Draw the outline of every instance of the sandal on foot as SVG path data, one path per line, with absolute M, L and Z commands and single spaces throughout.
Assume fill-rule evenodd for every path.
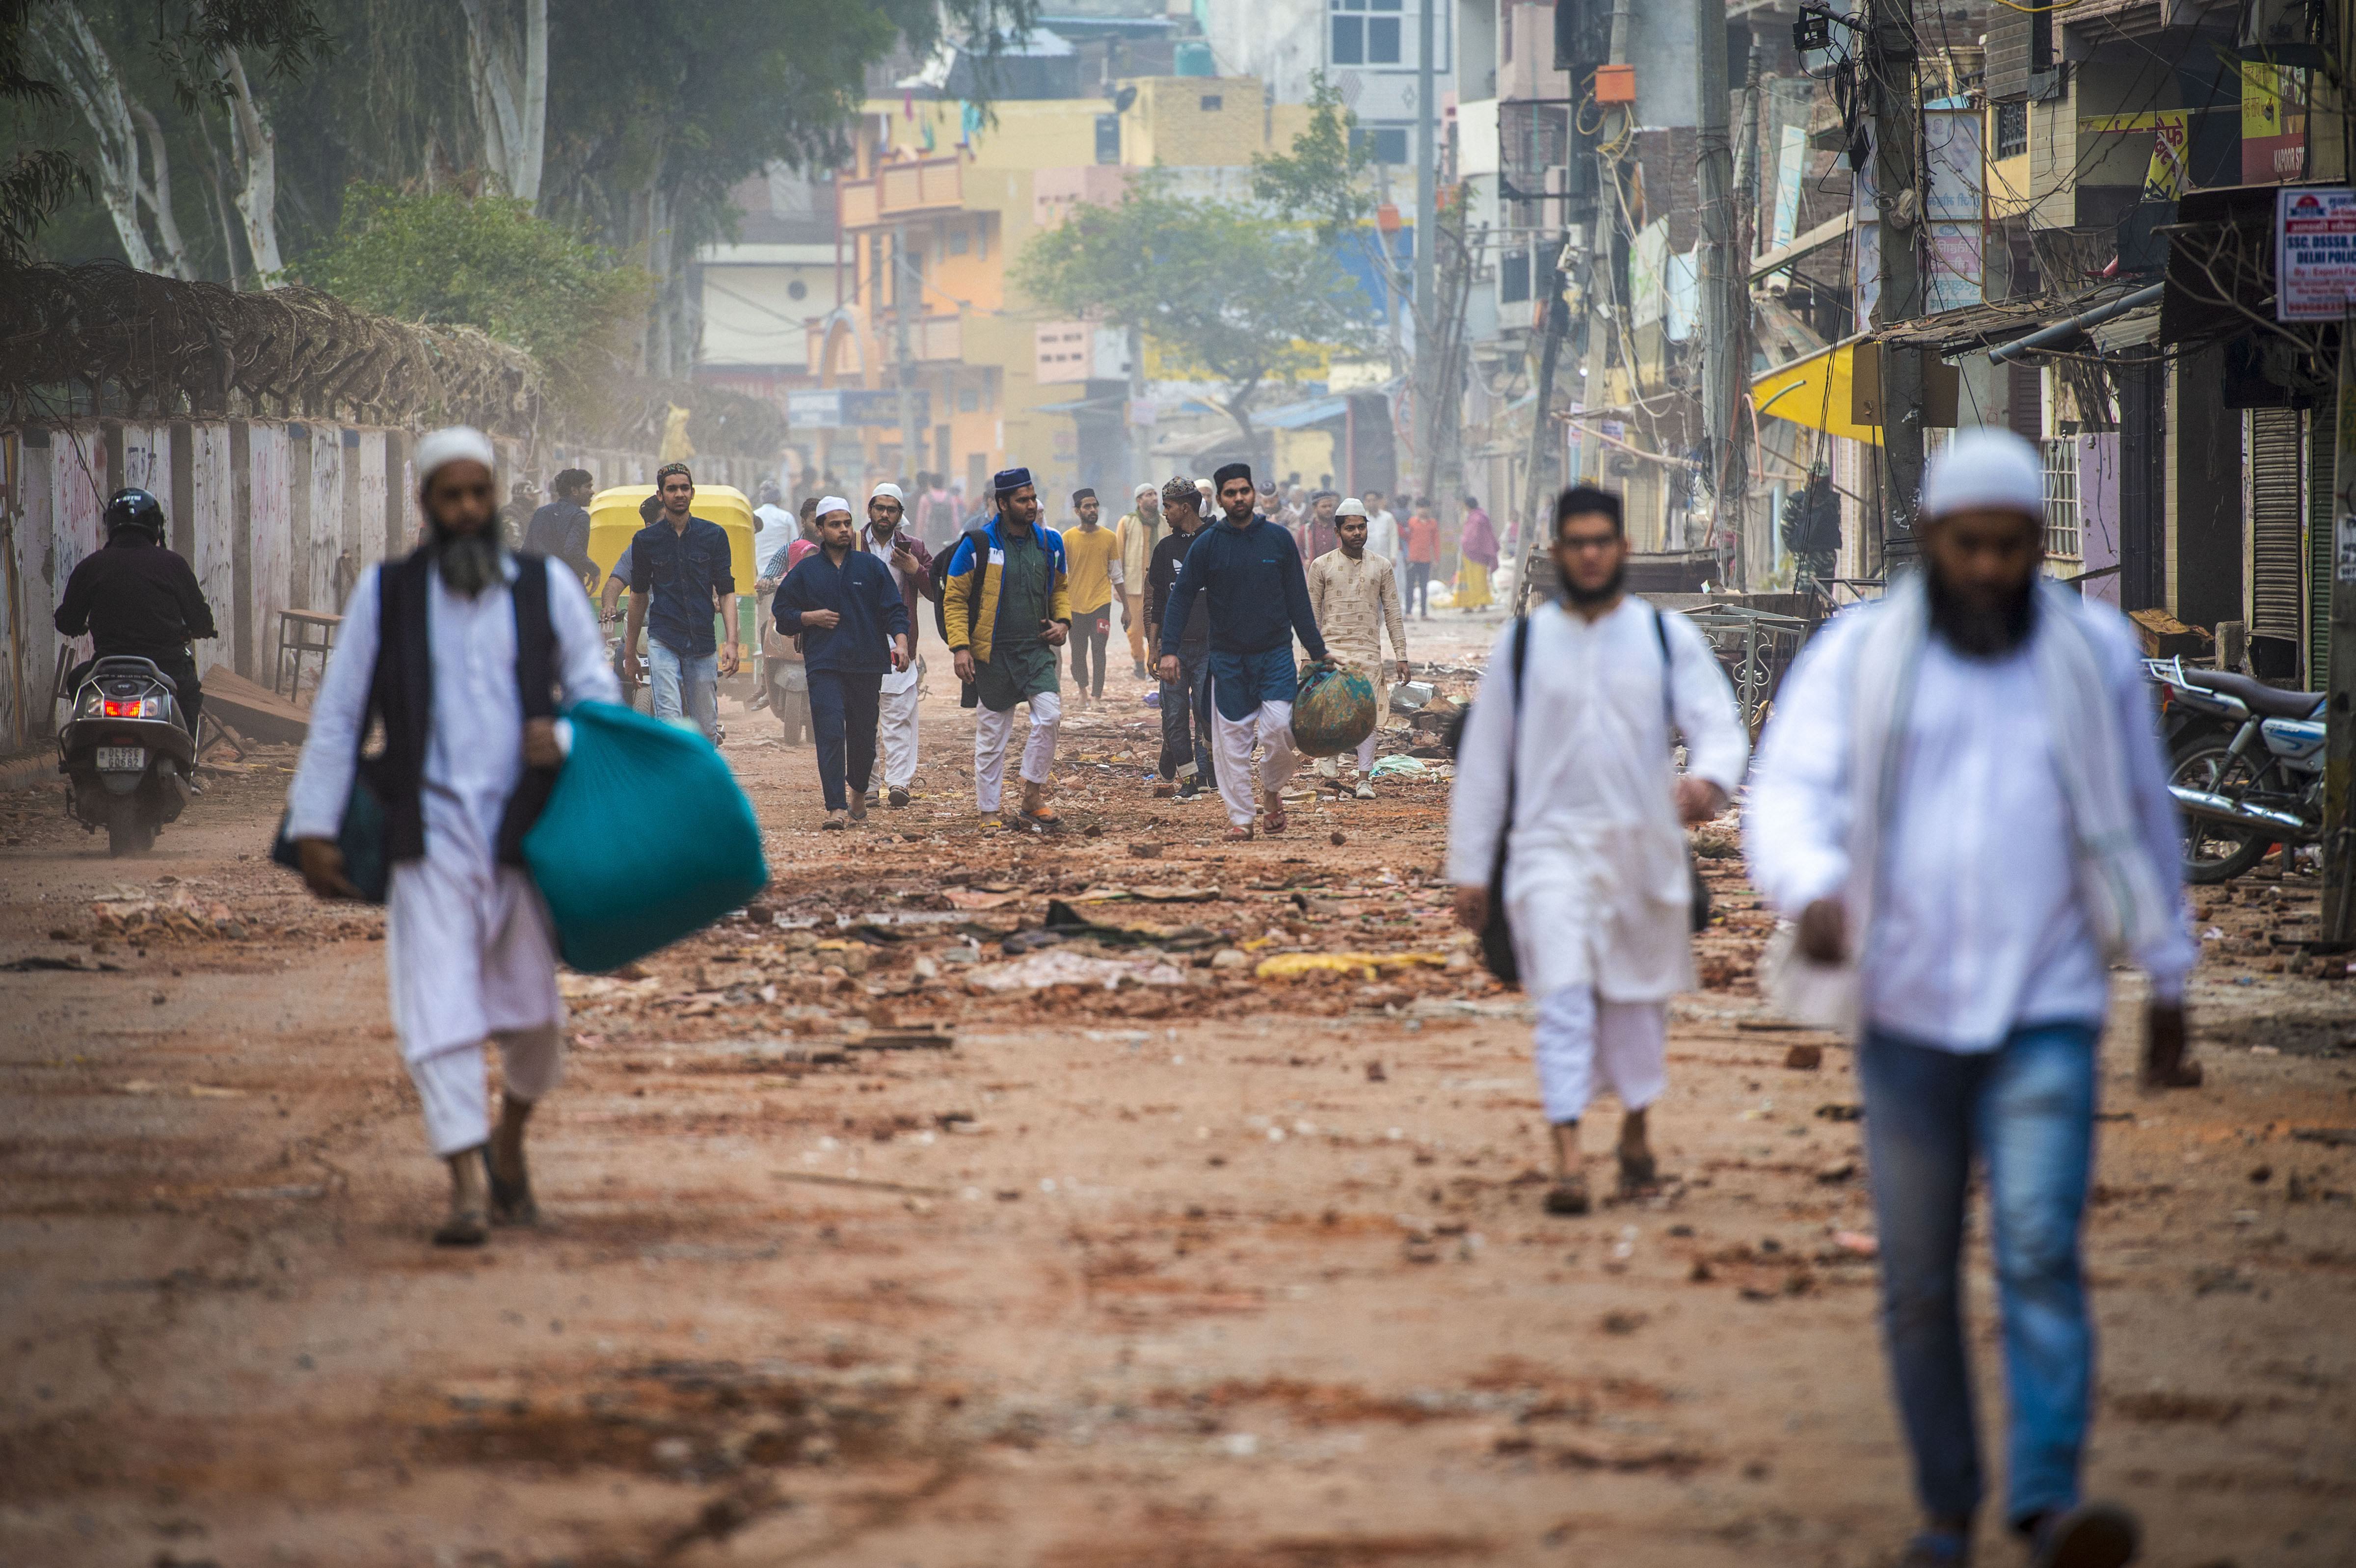
M 1585 1215 L 1590 1211 L 1590 1200 L 1583 1177 L 1574 1175 L 1558 1179 L 1545 1197 L 1544 1208 L 1550 1214 L 1570 1216 Z
M 539 1216 L 531 1191 L 528 1171 L 515 1181 L 509 1182 L 499 1177 L 487 1144 L 482 1154 L 490 1196 L 488 1219 L 493 1225 L 530 1227 L 538 1225 Z
M 1641 1155 L 1632 1156 L 1623 1153 L 1618 1157 L 1619 1180 L 1623 1190 L 1640 1189 L 1655 1186 L 1659 1180 L 1656 1159 L 1648 1150 Z
M 1285 830 L 1289 823 L 1289 819 L 1280 804 L 1265 806 L 1261 825 L 1262 831 L 1269 836 L 1280 835 Z
M 1226 831 L 1224 839 L 1227 842 L 1244 842 L 1251 840 L 1254 836 L 1254 829 L 1249 826 L 1230 826 Z
M 481 1210 L 470 1210 L 452 1214 L 432 1235 L 434 1245 L 444 1247 L 473 1247 L 484 1245 L 489 1236 L 487 1217 Z

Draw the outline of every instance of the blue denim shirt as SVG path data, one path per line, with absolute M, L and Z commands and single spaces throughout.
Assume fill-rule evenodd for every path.
M 647 623 L 648 637 L 685 657 L 705 657 L 717 653 L 714 632 L 715 595 L 734 592 L 729 537 L 718 524 L 691 516 L 684 530 L 676 531 L 662 518 L 638 531 L 628 549 L 629 572 L 626 580 L 633 592 L 652 595 Z

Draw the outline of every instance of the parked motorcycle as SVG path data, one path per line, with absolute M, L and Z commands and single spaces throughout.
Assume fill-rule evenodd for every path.
M 2146 661 L 2147 673 L 2159 688 L 2171 764 L 2170 791 L 2184 816 L 2184 875 L 2192 883 L 2229 881 L 2254 868 L 2277 842 L 2290 847 L 2318 842 L 2320 837 L 2325 729 L 2323 694 L 2286 691 L 2237 673 L 2185 668 L 2180 658 Z
M 75 689 L 70 717 L 59 731 L 59 773 L 67 776 L 69 811 L 91 831 L 105 828 L 113 856 L 143 853 L 151 848 L 161 827 L 177 819 L 194 792 L 195 755 L 193 738 L 182 721 L 177 685 L 149 658 L 116 656 L 96 660 Z

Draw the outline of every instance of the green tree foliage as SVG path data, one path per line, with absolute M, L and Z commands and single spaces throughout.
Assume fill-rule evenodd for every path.
M 1032 240 L 1014 263 L 1016 283 L 1053 311 L 1094 316 L 1140 331 L 1179 367 L 1221 384 L 1220 403 L 1254 453 L 1260 440 L 1250 418 L 1251 402 L 1268 382 L 1295 380 L 1334 350 L 1358 350 L 1370 344 L 1361 290 L 1312 234 L 1236 204 L 1176 196 L 1163 178 L 1150 171 L 1134 181 L 1118 205 L 1085 205 Z
M 619 361 L 617 351 L 644 305 L 648 280 L 637 267 L 614 265 L 605 250 L 534 214 L 524 202 L 452 190 L 415 194 L 364 184 L 348 193 L 335 238 L 304 262 L 303 278 L 362 308 L 423 324 L 472 325 L 534 354 L 560 392 L 613 376 Z

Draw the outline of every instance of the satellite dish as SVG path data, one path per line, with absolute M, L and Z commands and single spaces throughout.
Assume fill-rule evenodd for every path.
M 1138 89 L 1133 85 L 1126 85 L 1118 89 L 1112 96 L 1112 101 L 1116 112 L 1126 112 L 1134 103 L 1138 95 Z

